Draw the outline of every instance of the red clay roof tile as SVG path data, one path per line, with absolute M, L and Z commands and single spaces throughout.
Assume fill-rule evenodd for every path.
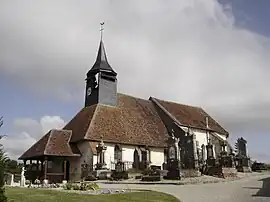
M 96 152 L 92 141 L 100 141 L 101 137 L 103 138 L 104 142 L 109 142 L 122 144 L 143 145 L 158 147 L 166 147 L 166 141 L 169 136 L 165 126 L 158 114 L 151 99 L 149 100 L 142 99 L 122 94 L 118 94 L 118 106 L 114 107 L 99 104 L 83 108 L 62 130 L 52 130 L 43 137 L 20 157 L 20 159 L 24 159 L 36 156 L 48 155 L 63 156 L 69 156 L 80 155 L 78 148 L 76 146 L 76 142 L 84 140 L 91 140 L 90 145 L 94 153 Z M 228 134 L 228 132 L 224 129 L 201 108 L 161 100 L 153 98 L 160 104 L 173 116 L 177 119 L 179 123 L 192 127 L 202 128 L 206 129 L 205 117 L 208 117 L 210 129 L 223 134 Z
M 44 136 L 25 152 L 19 159 L 24 159 L 43 156 L 67 156 L 65 157 L 72 156 L 80 156 L 79 150 L 76 147 L 76 145 L 70 145 L 69 143 L 72 133 L 72 131 L 64 130 L 57 130 L 53 129 L 55 130 L 51 130 Z
M 210 116 L 201 108 L 200 107 L 185 105 L 177 103 L 162 100 L 154 98 L 159 103 L 173 116 L 177 119 L 179 123 L 188 126 L 192 127 L 197 128 L 207 129 L 206 124 L 206 117 L 208 117 L 208 123 L 209 129 L 210 129 L 216 132 L 226 135 L 228 135 L 228 132 L 223 128 Z

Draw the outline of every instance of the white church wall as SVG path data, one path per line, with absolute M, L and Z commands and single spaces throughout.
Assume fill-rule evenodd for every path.
M 95 153 L 93 156 L 93 168 L 94 170 L 96 163 L 97 165 L 97 155 Z
M 193 131 L 196 136 L 196 141 L 200 142 L 199 143 L 200 149 L 203 144 L 206 146 L 207 144 L 207 135 L 206 131 Z
M 127 169 L 133 168 L 132 167 L 134 159 L 134 152 L 136 148 L 136 146 L 132 145 L 121 145 L 122 151 L 122 161 L 125 162 L 126 166 Z M 164 148 L 152 148 L 151 146 L 150 151 L 150 155 L 151 165 L 154 165 L 161 166 L 162 168 L 162 164 L 164 163 Z M 115 169 L 114 154 L 114 150 L 115 144 L 109 143 L 105 143 L 105 146 L 107 146 L 107 150 L 105 152 L 105 160 L 108 169 Z M 95 155 L 94 156 L 93 161 L 94 159 L 94 165 L 97 163 Z
M 208 136 L 206 131 L 198 130 L 194 131 L 193 131 L 196 136 L 196 141 L 200 142 L 199 143 L 199 148 L 202 148 L 203 143 L 206 147 L 207 144 L 207 136 Z M 207 150 L 205 146 L 204 152 L 206 155 L 207 151 Z M 204 160 L 206 160 L 206 158 L 208 157 L 204 156 Z
M 105 152 L 104 158 L 106 165 L 106 166 L 108 169 L 112 169 L 112 165 L 114 161 L 114 149 L 115 145 L 114 144 L 106 143 L 105 144 L 105 145 L 107 148 Z
M 151 165 L 161 166 L 162 169 L 162 165 L 164 162 L 164 148 L 150 148 L 150 157 Z
M 122 161 L 126 163 L 127 167 L 127 169 L 132 168 L 133 158 L 134 151 L 136 147 L 131 145 L 121 145 L 122 151 Z M 107 147 L 107 149 L 105 153 L 105 160 L 108 169 L 115 169 L 115 163 L 117 162 L 114 162 L 114 152 L 115 144 L 109 143 L 105 143 L 105 144 Z
M 132 168 L 134 157 L 132 156 L 134 156 L 134 152 L 136 147 L 131 145 L 123 145 L 122 148 L 122 161 L 126 163 L 127 167 L 125 168 L 129 169 Z

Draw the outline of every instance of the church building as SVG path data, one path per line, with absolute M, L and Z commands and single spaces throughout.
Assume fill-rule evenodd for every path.
M 213 155 L 217 157 L 220 153 L 222 149 L 222 143 L 227 141 L 229 133 L 222 127 L 209 115 L 201 107 L 190 106 L 163 100 L 161 98 L 149 97 L 149 99 L 144 99 L 120 93 L 117 90 L 117 80 L 118 74 L 109 63 L 106 54 L 103 41 L 101 40 L 99 46 L 97 57 L 93 66 L 88 72 L 86 76 L 85 105 L 62 129 L 52 129 L 26 151 L 19 159 L 24 161 L 27 168 L 36 172 L 41 179 L 48 179 L 52 181 L 59 180 L 80 180 L 86 167 L 89 172 L 95 170 L 98 162 L 103 162 L 106 169 L 111 170 L 115 169 L 115 164 L 119 161 L 124 162 L 126 169 L 143 169 L 152 165 L 165 169 L 168 155 L 168 138 L 173 135 L 181 140 L 179 144 L 181 156 L 182 168 L 187 168 L 191 161 L 204 161 L 206 157 L 205 147 L 210 140 L 214 145 Z M 104 154 L 102 158 L 96 147 L 101 144 L 104 146 Z M 226 150 L 230 150 L 229 146 Z

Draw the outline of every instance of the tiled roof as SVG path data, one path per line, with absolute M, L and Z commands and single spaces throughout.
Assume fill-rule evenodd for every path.
M 165 108 L 172 116 L 176 118 L 179 123 L 188 126 L 196 128 L 207 129 L 206 124 L 206 117 L 208 117 L 208 123 L 209 129 L 210 129 L 216 132 L 226 135 L 228 135 L 228 132 L 223 128 L 210 116 L 205 112 L 202 108 L 193 106 L 185 105 L 177 103 L 161 100 L 155 98 L 151 98 L 155 100 Z
M 77 156 L 81 154 L 76 146 L 77 141 L 89 140 L 89 143 L 94 153 L 96 153 L 95 146 L 96 145 L 95 141 L 100 141 L 102 136 L 104 142 L 109 142 L 113 143 L 139 145 L 143 146 L 166 147 L 166 141 L 169 136 L 165 126 L 157 112 L 154 102 L 156 102 L 181 124 L 196 128 L 206 129 L 205 118 L 208 116 L 209 128 L 214 131 L 223 134 L 229 134 L 201 108 L 160 100 L 153 98 L 149 100 L 142 99 L 122 94 L 118 94 L 118 106 L 113 107 L 99 104 L 83 108 L 62 130 L 52 130 L 43 137 L 19 158 L 23 159 L 45 155 L 66 156 Z
M 80 112 L 76 114 L 74 118 L 62 129 L 67 130 L 72 130 L 72 136 L 70 141 L 72 142 L 76 142 L 80 140 L 83 140 L 86 133 L 88 129 L 96 110 L 97 106 L 98 105 L 94 105 L 87 107 L 83 108 Z
M 69 143 L 72 133 L 72 131 L 64 130 L 51 130 L 24 153 L 19 159 L 25 159 L 34 157 L 45 156 L 67 156 L 65 157 L 72 156 L 80 156 L 80 154 L 78 149 L 75 144 L 70 145 Z
M 101 135 L 103 138 L 104 142 L 112 142 L 125 144 L 144 145 L 161 147 L 165 146 L 168 135 L 165 127 L 162 121 L 158 115 L 151 101 L 137 98 L 121 94 L 118 94 L 118 107 L 113 107 L 99 104 L 82 109 L 63 129 L 68 129 L 73 131 L 71 141 L 74 142 L 85 139 L 88 140 L 100 141 Z

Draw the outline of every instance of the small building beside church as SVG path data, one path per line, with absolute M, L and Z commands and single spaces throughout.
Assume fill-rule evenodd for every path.
M 110 65 L 107 59 L 103 41 L 101 40 L 99 46 L 97 57 L 93 67 L 88 71 L 86 79 L 85 100 L 85 105 L 61 130 L 53 129 L 46 134 L 25 152 L 19 159 L 24 161 L 27 167 L 35 177 L 52 181 L 70 180 L 75 181 L 80 179 L 95 169 L 98 162 L 103 161 L 106 169 L 115 170 L 115 164 L 119 161 L 124 162 L 126 169 L 143 169 L 153 165 L 165 169 L 168 156 L 168 139 L 172 135 L 180 139 L 179 145 L 182 169 L 189 168 L 194 161 L 206 161 L 206 146 L 210 140 L 213 144 L 213 156 L 218 157 L 222 149 L 222 143 L 227 141 L 229 134 L 227 131 L 200 107 L 190 106 L 163 100 L 153 97 L 146 99 L 139 98 L 117 92 L 117 73 Z M 105 146 L 104 154 L 101 161 L 101 154 L 96 150 L 101 141 Z M 227 152 L 232 148 L 228 147 Z

